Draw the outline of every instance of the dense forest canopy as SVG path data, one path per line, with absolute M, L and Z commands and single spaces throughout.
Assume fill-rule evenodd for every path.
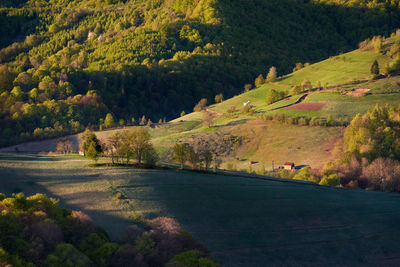
M 356 0 L 352 1 L 314 0 L 144 0 L 119 1 L 115 0 L 48 0 L 10 1 L 0 3 L 0 103 L 1 146 L 30 139 L 47 137 L 81 131 L 85 126 L 101 124 L 106 114 L 112 112 L 116 118 L 131 122 L 133 117 L 145 115 L 155 121 L 163 117 L 174 118 L 184 110 L 189 111 L 200 98 L 207 98 L 210 102 L 219 92 L 228 97 L 241 93 L 244 84 L 251 82 L 260 73 L 265 75 L 271 66 L 276 66 L 279 75 L 289 73 L 296 62 L 313 62 L 355 48 L 359 42 L 374 35 L 387 35 L 400 26 L 399 0 L 382 1 Z

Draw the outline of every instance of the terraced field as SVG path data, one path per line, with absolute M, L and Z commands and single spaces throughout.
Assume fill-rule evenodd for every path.
M 131 217 L 140 215 L 146 218 L 161 216 L 170 216 L 176 218 L 185 229 L 189 231 L 209 248 L 213 256 L 227 266 L 266 266 L 298 265 L 329 266 L 335 265 L 346 266 L 359 266 L 369 264 L 378 266 L 398 266 L 400 262 L 400 249 L 398 221 L 400 220 L 400 195 L 387 193 L 296 184 L 276 181 L 267 181 L 236 177 L 165 170 L 138 170 L 123 168 L 92 168 L 87 165 L 91 162 L 78 156 L 48 156 L 0 154 L 0 187 L 2 192 L 9 194 L 13 192 L 22 191 L 28 194 L 42 192 L 59 199 L 62 205 L 87 212 L 114 237 L 123 232 L 124 227 L 134 222 Z M 117 200 L 112 197 L 112 190 L 117 190 L 123 193 L 125 199 Z

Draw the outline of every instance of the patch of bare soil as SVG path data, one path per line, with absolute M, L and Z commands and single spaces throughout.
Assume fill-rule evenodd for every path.
M 218 115 L 216 116 L 221 116 L 224 114 L 214 111 L 215 110 L 206 109 L 206 113 L 207 112 L 211 114 Z
M 283 109 L 290 110 L 299 110 L 312 111 L 316 111 L 321 109 L 325 104 L 323 103 L 302 103 L 287 107 Z
M 363 97 L 369 94 L 370 89 L 358 88 L 346 93 L 347 96 L 358 97 Z

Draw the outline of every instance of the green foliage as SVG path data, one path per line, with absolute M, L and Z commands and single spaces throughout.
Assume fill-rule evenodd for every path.
M 308 181 L 316 183 L 319 183 L 319 178 L 311 173 L 311 167 L 308 166 L 301 169 L 297 172 L 293 178 L 293 179 L 300 180 Z
M 265 83 L 265 80 L 262 74 L 261 74 L 255 79 L 254 84 L 256 88 L 260 86 Z
M 77 250 L 73 245 L 63 243 L 65 244 L 61 244 L 57 245 L 55 253 L 48 255 L 48 256 L 45 262 L 45 266 L 58 266 L 75 267 L 73 266 L 81 267 L 93 265 L 89 258 L 82 253 Z
M 291 94 L 292 96 L 297 95 L 301 93 L 303 91 L 301 86 L 297 85 L 295 87 L 294 85 L 291 89 Z
M 82 133 L 80 137 L 82 140 L 80 147 L 83 151 L 85 155 L 86 156 L 96 161 L 99 156 L 103 151 L 102 145 L 97 137 L 94 132 L 93 132 L 88 129 L 86 129 L 84 133 Z
M 127 266 L 132 264 L 142 266 L 147 266 L 156 261 L 158 266 L 164 266 L 173 256 L 183 252 L 198 249 L 203 258 L 201 262 L 212 263 L 204 247 L 195 240 L 189 234 L 179 230 L 179 224 L 171 218 L 157 218 L 146 223 L 152 227 L 147 230 L 138 228 L 142 234 L 138 237 L 124 237 L 127 243 L 111 243 L 103 229 L 94 226 L 89 216 L 81 212 L 67 210 L 59 207 L 56 200 L 48 198 L 41 193 L 27 198 L 20 192 L 11 197 L 0 199 L 0 266 L 25 266 L 29 267 L 40 266 Z M 150 223 L 155 221 L 160 222 L 157 229 L 169 229 L 173 226 L 174 232 L 159 231 L 155 234 L 156 227 Z M 125 250 L 126 246 L 132 248 L 130 252 Z M 172 246 L 164 242 L 171 242 Z
M 215 103 L 220 103 L 224 100 L 223 95 L 221 92 L 220 94 L 216 95 L 215 98 Z
M 267 105 L 274 103 L 284 98 L 285 96 L 285 92 L 281 91 L 279 91 L 279 92 L 274 89 L 271 89 L 267 91 L 266 101 Z
M 219 267 L 220 265 L 214 262 L 213 262 L 201 252 L 196 250 L 189 250 L 191 251 L 184 252 L 175 256 L 171 259 L 170 263 L 179 263 L 183 265 L 184 266 L 192 266 L 215 267 Z
M 178 161 L 178 162 L 181 166 L 181 170 L 182 168 L 183 170 L 184 164 L 187 160 L 187 153 L 188 149 L 186 145 L 184 144 L 175 144 L 174 148 L 173 149 L 174 159 Z
M 371 74 L 374 76 L 379 75 L 380 71 L 379 70 L 379 65 L 376 59 L 371 66 Z
M 108 113 L 105 118 L 104 123 L 105 127 L 108 128 L 113 127 L 115 124 L 114 118 L 112 114 L 110 113 Z
M 125 158 L 127 165 L 132 157 L 136 159 L 139 165 L 141 165 L 143 160 L 146 167 L 154 167 L 159 158 L 151 142 L 149 132 L 143 127 L 137 127 L 127 131 L 117 132 L 108 138 L 106 146 L 107 153 L 111 156 L 113 163 L 118 163 Z
M 197 99 L 214 96 L 221 93 L 227 98 L 236 94 L 258 74 L 263 73 L 268 66 L 275 65 L 282 74 L 288 73 L 299 59 L 314 62 L 339 52 L 355 48 L 358 42 L 374 35 L 386 35 L 399 26 L 398 0 L 390 1 L 350 1 L 316 0 L 303 2 L 287 0 L 275 1 L 254 0 L 247 3 L 237 0 L 194 1 L 190 0 L 162 1 L 115 1 L 66 1 L 62 0 L 44 1 L 39 0 L 21 1 L 7 1 L 0 3 L 0 49 L 0 94 L 7 92 L 0 100 L 0 128 L 5 130 L 0 132 L 3 145 L 34 139 L 53 137 L 78 132 L 89 125 L 97 127 L 99 120 L 109 113 L 125 120 L 145 114 L 148 118 L 175 117 L 183 110 L 188 110 L 193 107 Z M 14 86 L 20 86 L 22 91 L 21 98 L 16 98 L 10 93 Z M 373 39 L 377 46 L 381 42 L 380 53 L 385 51 L 384 37 Z M 394 60 L 387 70 L 395 74 L 398 70 L 398 64 Z M 267 75 L 267 81 L 273 81 L 275 75 Z M 262 77 L 257 82 L 257 87 L 264 82 Z M 13 43 L 23 35 L 27 38 Z M 95 89 L 96 95 L 86 94 Z
M 324 176 L 322 179 L 319 183 L 321 185 L 332 186 L 336 186 L 340 185 L 340 179 L 337 174 L 332 174 L 328 176 Z
M 344 153 L 348 159 L 352 154 L 359 158 L 365 157 L 370 161 L 379 157 L 385 158 L 400 159 L 400 130 L 399 125 L 400 111 L 398 108 L 382 107 L 377 105 L 376 107 L 363 116 L 357 115 L 346 129 L 344 136 L 344 143 L 345 149 Z

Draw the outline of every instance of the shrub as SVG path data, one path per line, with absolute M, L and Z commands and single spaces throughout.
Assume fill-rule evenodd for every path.
M 177 233 L 180 229 L 180 226 L 178 222 L 172 218 L 164 217 L 160 217 L 153 219 L 148 222 L 149 225 L 154 231 L 159 232 L 163 234 L 173 234 Z
M 53 254 L 49 254 L 45 262 L 45 266 L 55 266 L 76 267 L 80 267 L 91 266 L 92 264 L 91 260 L 86 256 L 82 253 L 77 250 L 73 245 L 64 243 L 57 245 L 56 250 Z
M 261 74 L 255 79 L 254 83 L 256 88 L 260 86 L 265 83 L 265 80 L 262 74 Z
M 319 177 L 314 174 L 316 173 L 312 171 L 311 167 L 308 166 L 303 168 L 293 177 L 293 179 L 300 180 L 308 181 L 316 183 L 319 183 L 320 179 Z
M 377 158 L 367 166 L 363 168 L 361 177 L 368 180 L 368 188 L 376 190 L 389 191 L 400 191 L 400 162 L 386 158 Z
M 208 257 L 208 255 L 205 255 L 199 251 L 194 250 L 190 250 L 182 253 L 175 256 L 171 259 L 170 263 L 179 263 L 183 265 L 184 266 L 203 266 L 216 267 L 220 266 L 220 265 L 211 261 Z
M 195 112 L 199 112 L 203 110 L 205 108 L 207 104 L 207 100 L 206 98 L 202 98 L 196 105 L 193 110 Z
M 274 82 L 276 80 L 277 76 L 277 71 L 276 67 L 272 66 L 269 70 L 269 71 L 266 78 L 266 82 Z
M 340 179 L 337 174 L 332 174 L 328 176 L 324 176 L 322 179 L 319 183 L 321 185 L 332 186 L 336 186 L 340 185 Z

